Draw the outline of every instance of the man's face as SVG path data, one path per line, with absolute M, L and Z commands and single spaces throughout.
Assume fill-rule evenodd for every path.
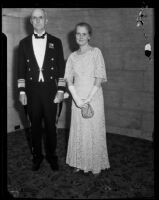
M 45 25 L 47 24 L 47 20 L 44 12 L 42 9 L 36 9 L 32 12 L 31 21 L 31 22 L 35 31 L 37 31 L 39 33 L 45 30 Z

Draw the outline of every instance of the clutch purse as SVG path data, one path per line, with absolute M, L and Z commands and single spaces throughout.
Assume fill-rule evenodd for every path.
M 82 107 L 81 109 L 81 113 L 83 118 L 89 118 L 93 117 L 94 113 L 94 111 L 92 107 L 88 102 L 86 107 Z

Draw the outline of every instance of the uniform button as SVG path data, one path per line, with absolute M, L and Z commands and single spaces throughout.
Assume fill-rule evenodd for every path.
M 54 78 L 52 77 L 51 75 L 50 79 Z
M 55 58 L 51 58 L 52 62 L 54 59 Z
M 52 66 L 51 70 L 55 69 L 53 68 Z
M 29 72 L 31 70 L 29 67 Z
M 30 77 L 30 80 L 32 80 L 32 77 Z
M 27 62 L 29 62 L 29 59 L 27 59 Z

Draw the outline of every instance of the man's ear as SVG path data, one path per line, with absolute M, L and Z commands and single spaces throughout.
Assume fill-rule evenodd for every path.
M 46 19 L 45 22 L 46 25 L 48 23 L 48 19 Z

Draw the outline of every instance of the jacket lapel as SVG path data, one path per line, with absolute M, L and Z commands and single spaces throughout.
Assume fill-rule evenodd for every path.
M 54 50 L 53 52 L 54 48 L 54 45 L 49 35 L 50 34 L 47 34 L 47 38 L 46 47 L 44 59 L 43 64 L 43 68 L 46 67 L 47 67 L 48 63 L 46 63 L 50 60 L 48 59 L 52 59 L 50 58 L 53 57 Z
M 46 46 L 44 58 L 42 68 L 44 67 L 48 56 L 48 52 L 49 48 L 48 50 L 49 37 L 47 33 L 47 37 Z
M 30 58 L 33 64 L 33 66 L 37 66 L 38 68 L 38 63 L 35 56 L 33 48 L 32 38 L 32 34 L 29 39 L 29 43 L 28 41 L 29 45 Z

